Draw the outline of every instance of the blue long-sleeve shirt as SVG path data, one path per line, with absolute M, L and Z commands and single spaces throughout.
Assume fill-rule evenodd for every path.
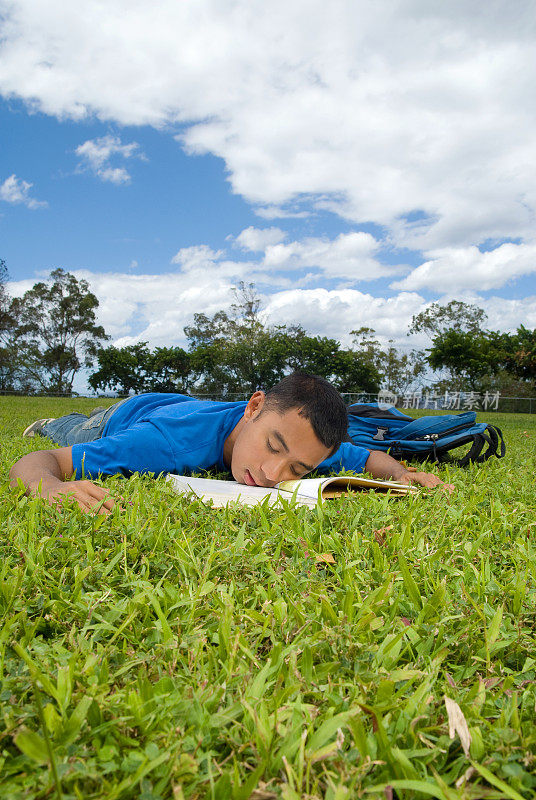
M 227 469 L 223 459 L 223 449 L 225 441 L 243 415 L 247 402 L 225 402 L 197 400 L 185 395 L 175 394 L 148 393 L 134 397 L 119 406 L 109 419 L 101 438 L 89 443 L 72 445 L 73 464 L 77 477 L 120 474 L 128 477 L 134 472 L 159 474 L 164 473 L 186 474 L 215 467 L 223 471 Z M 364 448 L 344 442 L 335 454 L 321 463 L 317 469 L 322 472 L 338 471 L 342 468 L 362 472 L 370 452 Z

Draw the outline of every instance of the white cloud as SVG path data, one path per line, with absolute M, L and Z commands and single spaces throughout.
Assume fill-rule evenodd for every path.
M 377 333 L 380 340 L 385 344 L 390 338 L 408 347 L 406 339 L 407 328 L 413 316 L 425 307 L 424 299 L 417 294 L 404 292 L 389 298 L 379 297 L 352 289 L 334 290 L 319 289 L 306 290 L 290 290 L 276 293 L 268 298 L 266 313 L 270 321 L 281 324 L 300 324 L 312 335 L 323 335 L 333 337 L 348 345 L 351 339 L 350 331 L 365 326 L 373 328 Z
M 454 292 L 468 290 L 482 291 L 499 288 L 509 281 L 521 276 L 536 273 L 536 244 L 519 244 L 505 243 L 488 252 L 482 252 L 475 246 L 463 248 L 445 248 L 427 253 L 428 260 L 416 268 L 405 278 L 392 284 L 392 288 L 406 290 L 420 290 L 425 288 L 433 290 Z
M 232 287 L 236 285 L 240 263 L 236 264 L 235 275 L 222 276 L 218 265 L 204 263 L 196 267 L 160 275 L 134 275 L 129 272 L 94 273 L 88 270 L 74 270 L 75 277 L 86 279 L 99 299 L 98 319 L 119 347 L 139 341 L 149 341 L 152 346 L 177 344 L 185 346 L 184 326 L 190 323 L 195 312 L 201 311 L 209 316 L 223 308 L 229 308 L 233 300 Z M 366 325 L 375 328 L 382 339 L 397 338 L 405 344 L 405 333 L 411 317 L 425 306 L 424 299 L 415 293 L 402 293 L 395 297 L 386 299 L 350 289 L 329 291 L 324 289 L 301 290 L 293 288 L 280 290 L 281 283 L 273 293 L 263 296 L 266 321 L 270 324 L 301 324 L 312 335 L 332 336 L 349 344 L 349 330 Z M 30 281 L 12 282 L 8 288 L 12 294 L 20 296 L 34 284 Z
M 273 205 L 265 206 L 256 206 L 255 211 L 256 215 L 262 218 L 270 220 L 275 219 L 305 219 L 315 214 L 311 210 L 293 211 L 282 204 L 277 206 Z
M 11 204 L 23 204 L 28 208 L 34 210 L 40 208 L 48 207 L 47 201 L 39 201 L 34 198 L 30 197 L 30 190 L 34 184 L 18 178 L 13 174 L 0 185 L 0 199 Z
M 322 238 L 307 238 L 301 241 L 268 245 L 265 249 L 264 264 L 269 268 L 278 270 L 289 269 L 320 268 L 328 278 L 344 278 L 353 282 L 375 280 L 399 271 L 399 267 L 381 264 L 374 256 L 379 244 L 370 233 L 354 232 L 347 234 L 341 234 L 334 239 Z
M 184 272 L 200 268 L 218 269 L 218 274 L 223 277 L 235 276 L 240 279 L 250 279 L 275 285 L 290 280 L 287 276 L 290 271 L 316 269 L 317 273 L 305 273 L 299 280 L 300 285 L 324 277 L 331 279 L 343 279 L 347 282 L 371 281 L 400 271 L 400 267 L 383 265 L 373 256 L 380 245 L 371 234 L 360 232 L 341 234 L 333 239 L 311 237 L 287 243 L 279 241 L 287 235 L 277 228 L 259 229 L 250 227 L 239 234 L 233 242 L 248 251 L 258 253 L 257 260 L 242 262 L 223 260 L 224 250 L 215 251 L 206 245 L 199 245 L 183 248 L 172 258 L 172 263 L 180 265 Z
M 255 252 L 264 251 L 266 247 L 278 244 L 284 240 L 287 236 L 285 232 L 275 227 L 260 229 L 250 226 L 242 231 L 235 239 L 236 244 L 243 249 L 248 251 Z
M 118 185 L 130 182 L 131 177 L 127 169 L 123 167 L 110 167 L 110 161 L 114 158 L 130 159 L 135 158 L 145 160 L 145 156 L 140 152 L 138 143 L 134 142 L 127 144 L 122 144 L 120 137 L 109 135 L 91 140 L 87 140 L 76 148 L 75 152 L 80 158 L 81 168 L 90 171 L 104 181 Z
M 507 0 L 476 4 L 454 0 L 448 3 L 334 0 L 328 6 L 320 0 L 272 0 L 200 0 L 196 3 L 160 0 L 157 11 L 147 2 L 85 0 L 84 4 L 67 4 L 62 0 L 0 0 L 4 20 L 0 57 L 0 93 L 21 98 L 45 113 L 78 119 L 93 115 L 125 125 L 183 125 L 181 140 L 190 153 L 212 153 L 224 159 L 233 190 L 255 204 L 264 218 L 329 209 L 357 223 L 372 222 L 385 226 L 395 244 L 426 250 L 476 245 L 488 239 L 532 237 L 536 204 L 536 150 L 534 139 L 536 50 L 532 0 L 518 0 L 514 14 Z M 422 212 L 420 223 L 412 222 L 414 212 Z M 121 171 L 106 174 L 121 182 Z
M 485 309 L 488 316 L 487 323 L 488 329 L 513 332 L 522 325 L 532 330 L 536 328 L 536 294 L 522 299 L 507 299 L 495 296 L 483 301 L 478 297 L 473 301 Z
M 178 264 L 186 271 L 203 266 L 210 266 L 223 255 L 223 251 L 214 251 L 206 245 L 198 245 L 180 249 L 171 260 L 171 263 Z

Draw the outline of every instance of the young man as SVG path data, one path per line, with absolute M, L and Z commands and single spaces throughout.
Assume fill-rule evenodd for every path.
M 62 448 L 29 453 L 19 460 L 10 470 L 11 486 L 21 480 L 29 492 L 57 503 L 64 495 L 72 496 L 84 511 L 97 509 L 108 514 L 114 504 L 109 492 L 86 479 L 115 474 L 129 476 L 134 472 L 159 474 L 167 472 L 182 474 L 216 467 L 231 472 L 236 481 L 250 485 L 273 486 L 280 481 L 300 477 L 315 469 L 327 472 L 344 468 L 360 472 L 365 470 L 374 476 L 430 487 L 443 484 L 437 476 L 422 472 L 410 472 L 387 454 L 359 447 L 347 441 L 347 412 L 341 396 L 327 381 L 316 376 L 296 373 L 287 377 L 266 393 L 257 390 L 247 402 L 232 403 L 198 400 L 179 394 L 144 394 L 124 400 L 88 417 L 77 412 L 55 420 L 40 420 L 28 427 L 24 435 L 46 435 Z

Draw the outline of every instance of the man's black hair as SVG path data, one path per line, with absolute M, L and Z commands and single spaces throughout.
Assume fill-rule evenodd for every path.
M 299 408 L 299 414 L 309 420 L 314 432 L 319 440 L 334 453 L 339 447 L 342 442 L 347 440 L 348 417 L 345 403 L 337 390 L 324 378 L 309 374 L 296 372 L 285 377 L 277 384 L 266 392 L 266 399 L 265 408 L 271 408 L 283 413 L 294 408 Z

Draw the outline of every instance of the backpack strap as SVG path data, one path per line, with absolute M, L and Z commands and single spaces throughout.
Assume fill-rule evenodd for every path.
M 477 460 L 480 463 L 486 460 L 493 455 L 496 455 L 499 459 L 505 456 L 506 448 L 501 429 L 496 426 L 488 424 L 486 430 L 482 435 L 485 440 L 488 444 L 488 450 L 481 454 Z
M 483 463 L 495 454 L 499 458 L 505 457 L 506 447 L 501 429 L 496 426 L 491 425 L 487 425 L 485 431 L 472 435 L 473 442 L 469 451 L 461 458 L 450 460 L 447 453 L 449 448 L 434 447 L 434 458 L 436 462 L 441 463 L 448 461 L 460 467 L 464 467 L 471 463 Z

